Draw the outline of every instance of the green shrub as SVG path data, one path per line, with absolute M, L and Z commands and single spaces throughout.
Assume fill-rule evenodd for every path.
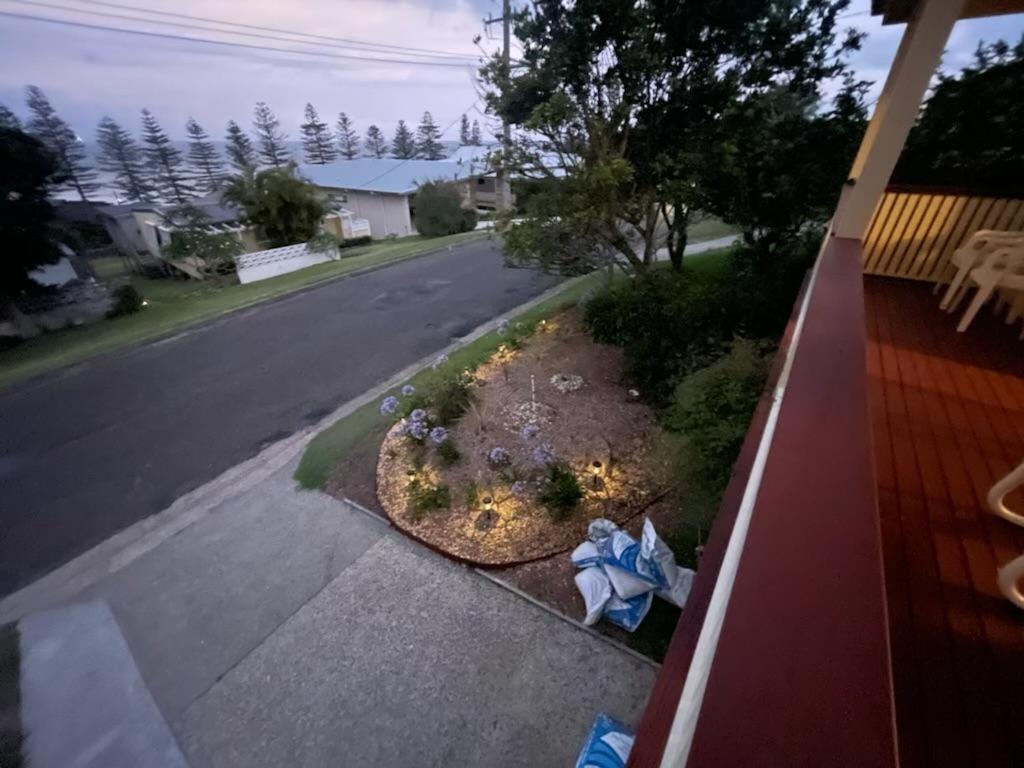
M 123 285 L 115 289 L 112 293 L 112 307 L 107 313 L 107 317 L 111 318 L 120 316 L 133 314 L 141 310 L 143 303 L 142 297 L 133 285 Z
M 412 511 L 417 519 L 427 512 L 450 507 L 450 491 L 447 485 L 432 486 L 417 479 L 413 479 L 407 484 L 406 491 Z
M 477 215 L 475 210 L 463 208 L 461 196 L 456 185 L 450 182 L 430 181 L 419 186 L 414 199 L 414 217 L 416 229 L 420 234 L 430 237 L 449 235 L 472 230 L 477 224 Z
M 730 346 L 728 353 L 709 365 L 683 378 L 673 391 L 670 403 L 662 413 L 663 427 L 684 436 L 689 479 L 717 491 L 724 488 L 746 433 L 752 414 L 763 391 L 770 363 L 770 343 L 736 339 Z
M 422 396 L 427 408 L 431 410 L 437 424 L 448 427 L 465 413 L 472 401 L 472 393 L 470 387 L 470 376 L 453 366 L 446 365 L 436 371 L 434 375 L 422 387 Z
M 733 337 L 778 339 L 790 315 L 798 290 L 820 241 L 811 233 L 778 250 L 768 262 L 746 248 L 734 248 L 724 269 L 681 272 L 658 268 L 633 280 L 615 284 L 597 293 L 586 305 L 585 322 L 596 341 L 618 345 L 624 349 L 628 374 L 649 401 L 658 406 L 666 405 L 679 378 L 711 363 Z
M 731 335 L 729 284 L 716 275 L 680 273 L 661 270 L 605 289 L 592 298 L 585 308 L 585 322 L 596 341 L 623 346 L 628 374 L 648 399 L 655 404 L 662 404 L 670 393 L 673 382 L 681 374 L 705 365 Z
M 449 438 L 436 447 L 437 454 L 441 462 L 445 466 L 451 466 L 460 460 L 461 455 L 450 436 Z
M 366 244 L 372 243 L 372 237 L 367 235 L 353 238 L 345 238 L 340 240 L 337 247 L 340 249 L 344 249 Z
M 479 500 L 479 491 L 475 483 L 471 483 L 464 489 L 464 502 L 466 507 L 470 509 L 474 509 L 477 507 Z
M 537 496 L 537 500 L 547 511 L 554 520 L 559 521 L 566 519 L 576 508 L 583 496 L 583 492 L 576 475 L 568 464 L 564 462 L 554 462 L 549 464 L 540 482 Z

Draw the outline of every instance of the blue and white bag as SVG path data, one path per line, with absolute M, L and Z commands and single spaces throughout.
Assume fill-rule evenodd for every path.
M 575 768 L 624 768 L 634 741 L 634 736 L 625 725 L 602 713 L 598 715 L 575 765 Z
M 624 600 L 613 593 L 605 605 L 603 614 L 606 619 L 630 632 L 634 631 L 640 624 L 651 607 L 654 591 L 649 591 L 643 594 Z

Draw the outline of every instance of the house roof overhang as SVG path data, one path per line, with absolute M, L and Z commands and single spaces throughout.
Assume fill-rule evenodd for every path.
M 1016 13 L 1024 13 L 1024 0 L 967 0 L 960 18 L 975 18 Z M 871 7 L 872 15 L 883 17 L 883 25 L 905 23 L 911 20 L 917 7 L 923 0 L 872 0 Z

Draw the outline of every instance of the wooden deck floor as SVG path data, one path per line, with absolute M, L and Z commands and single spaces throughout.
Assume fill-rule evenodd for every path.
M 966 334 L 955 333 L 956 317 L 942 313 L 928 285 L 868 276 L 865 283 L 868 367 L 900 758 L 903 768 L 922 766 L 1024 766 L 1024 613 L 1004 600 L 995 586 L 997 566 L 1024 552 L 1024 530 L 987 513 L 984 501 L 989 486 L 1024 459 L 1024 342 L 1017 341 L 1017 333 L 983 311 Z M 1017 506 L 1024 504 L 1024 497 L 1012 498 Z

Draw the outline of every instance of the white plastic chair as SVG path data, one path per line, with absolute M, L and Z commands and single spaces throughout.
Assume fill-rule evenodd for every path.
M 987 496 L 988 505 L 993 513 L 1012 523 L 1024 527 L 1024 515 L 1008 508 L 1005 503 L 1005 497 L 1011 492 L 1024 484 L 1024 463 L 1022 463 L 994 485 L 990 490 Z M 1024 610 L 1024 591 L 1020 585 L 1024 578 L 1024 553 L 1002 567 L 998 569 L 997 583 L 1004 596 L 1018 607 Z
M 958 332 L 964 332 L 973 320 L 979 310 L 998 288 L 1013 290 L 1024 290 L 1024 240 L 1014 244 L 1001 246 L 988 254 L 980 265 L 969 271 L 968 278 L 965 282 L 968 286 L 972 283 L 977 285 L 977 291 L 957 328 Z
M 953 312 L 970 286 L 964 283 L 970 271 L 979 266 L 988 255 L 998 248 L 1024 241 L 1024 232 L 988 230 L 978 230 L 972 234 L 965 244 L 956 250 L 951 257 L 951 263 L 957 270 L 940 304 L 940 309 Z

